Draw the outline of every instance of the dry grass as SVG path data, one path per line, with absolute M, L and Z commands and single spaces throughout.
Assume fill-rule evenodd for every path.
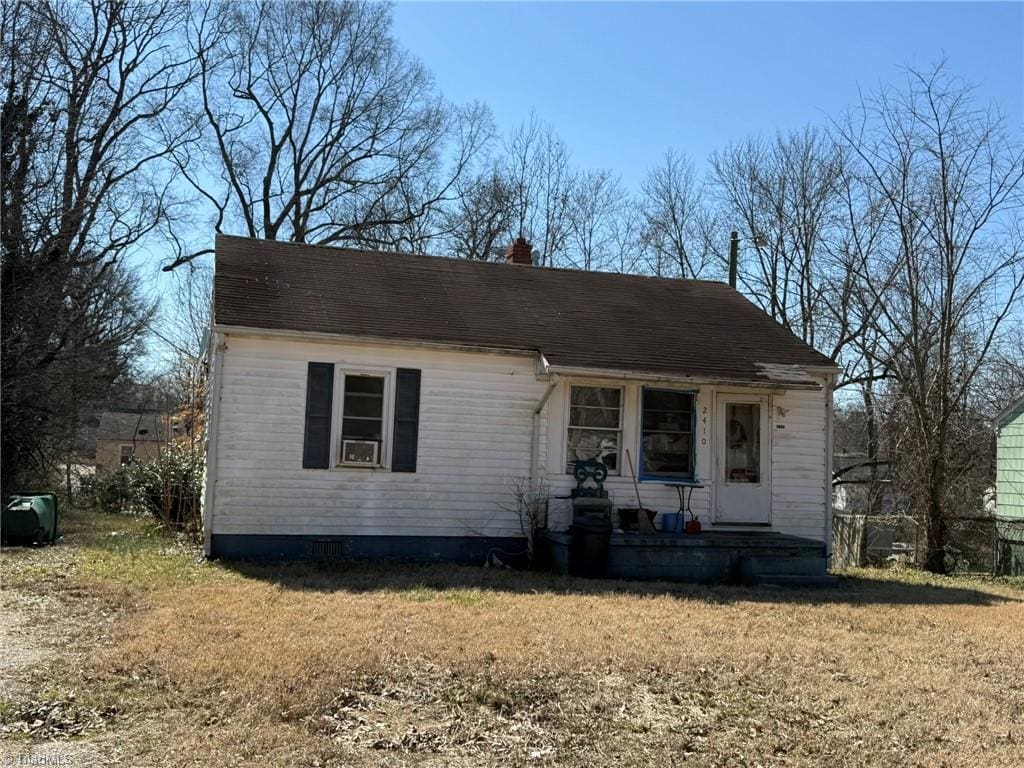
M 913 574 L 853 574 L 838 590 L 815 592 L 629 585 L 463 568 L 358 566 L 314 567 L 201 566 L 180 551 L 181 573 L 147 563 L 163 549 L 103 549 L 101 570 L 83 554 L 74 567 L 76 583 L 127 606 L 111 642 L 94 650 L 75 681 L 102 704 L 119 706 L 119 742 L 136 765 L 228 765 L 259 759 L 266 765 L 818 765 L 1019 765 L 1024 751 L 1024 685 L 1019 652 L 1024 620 L 1024 593 L 1003 582 L 936 579 Z

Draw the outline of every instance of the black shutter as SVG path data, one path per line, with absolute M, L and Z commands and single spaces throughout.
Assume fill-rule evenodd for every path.
M 308 369 L 303 458 L 302 467 L 307 468 L 328 468 L 330 464 L 331 433 L 334 364 L 309 362 Z
M 394 422 L 394 439 L 392 453 L 392 472 L 416 472 L 420 390 L 421 372 L 417 369 L 398 368 L 396 374 L 395 417 Z

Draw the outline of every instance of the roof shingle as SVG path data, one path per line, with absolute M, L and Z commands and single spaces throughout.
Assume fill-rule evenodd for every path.
M 637 372 L 657 375 L 756 382 L 806 379 L 806 375 L 779 373 L 787 366 L 829 366 L 833 364 L 727 285 L 715 282 L 554 269 L 406 254 L 365 251 L 218 235 L 216 243 L 215 324 L 281 331 L 312 332 L 541 352 L 553 367 Z

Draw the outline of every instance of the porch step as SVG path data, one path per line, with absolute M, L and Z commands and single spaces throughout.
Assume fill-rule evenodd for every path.
M 795 574 L 767 574 L 755 577 L 747 583 L 754 585 L 772 586 L 798 588 L 810 588 L 833 587 L 837 586 L 840 580 L 836 575 L 826 574 L 816 576 Z
M 776 575 L 801 576 L 826 576 L 827 566 L 826 558 L 822 556 L 806 555 L 772 556 L 753 555 L 743 557 L 740 564 L 741 576 L 746 580 L 753 578 Z

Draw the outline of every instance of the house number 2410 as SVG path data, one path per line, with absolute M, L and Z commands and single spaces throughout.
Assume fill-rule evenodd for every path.
M 707 442 L 707 415 L 708 409 L 706 405 L 702 409 L 702 414 L 701 419 L 702 425 L 701 432 L 702 430 L 701 443 L 702 446 L 706 446 Z

